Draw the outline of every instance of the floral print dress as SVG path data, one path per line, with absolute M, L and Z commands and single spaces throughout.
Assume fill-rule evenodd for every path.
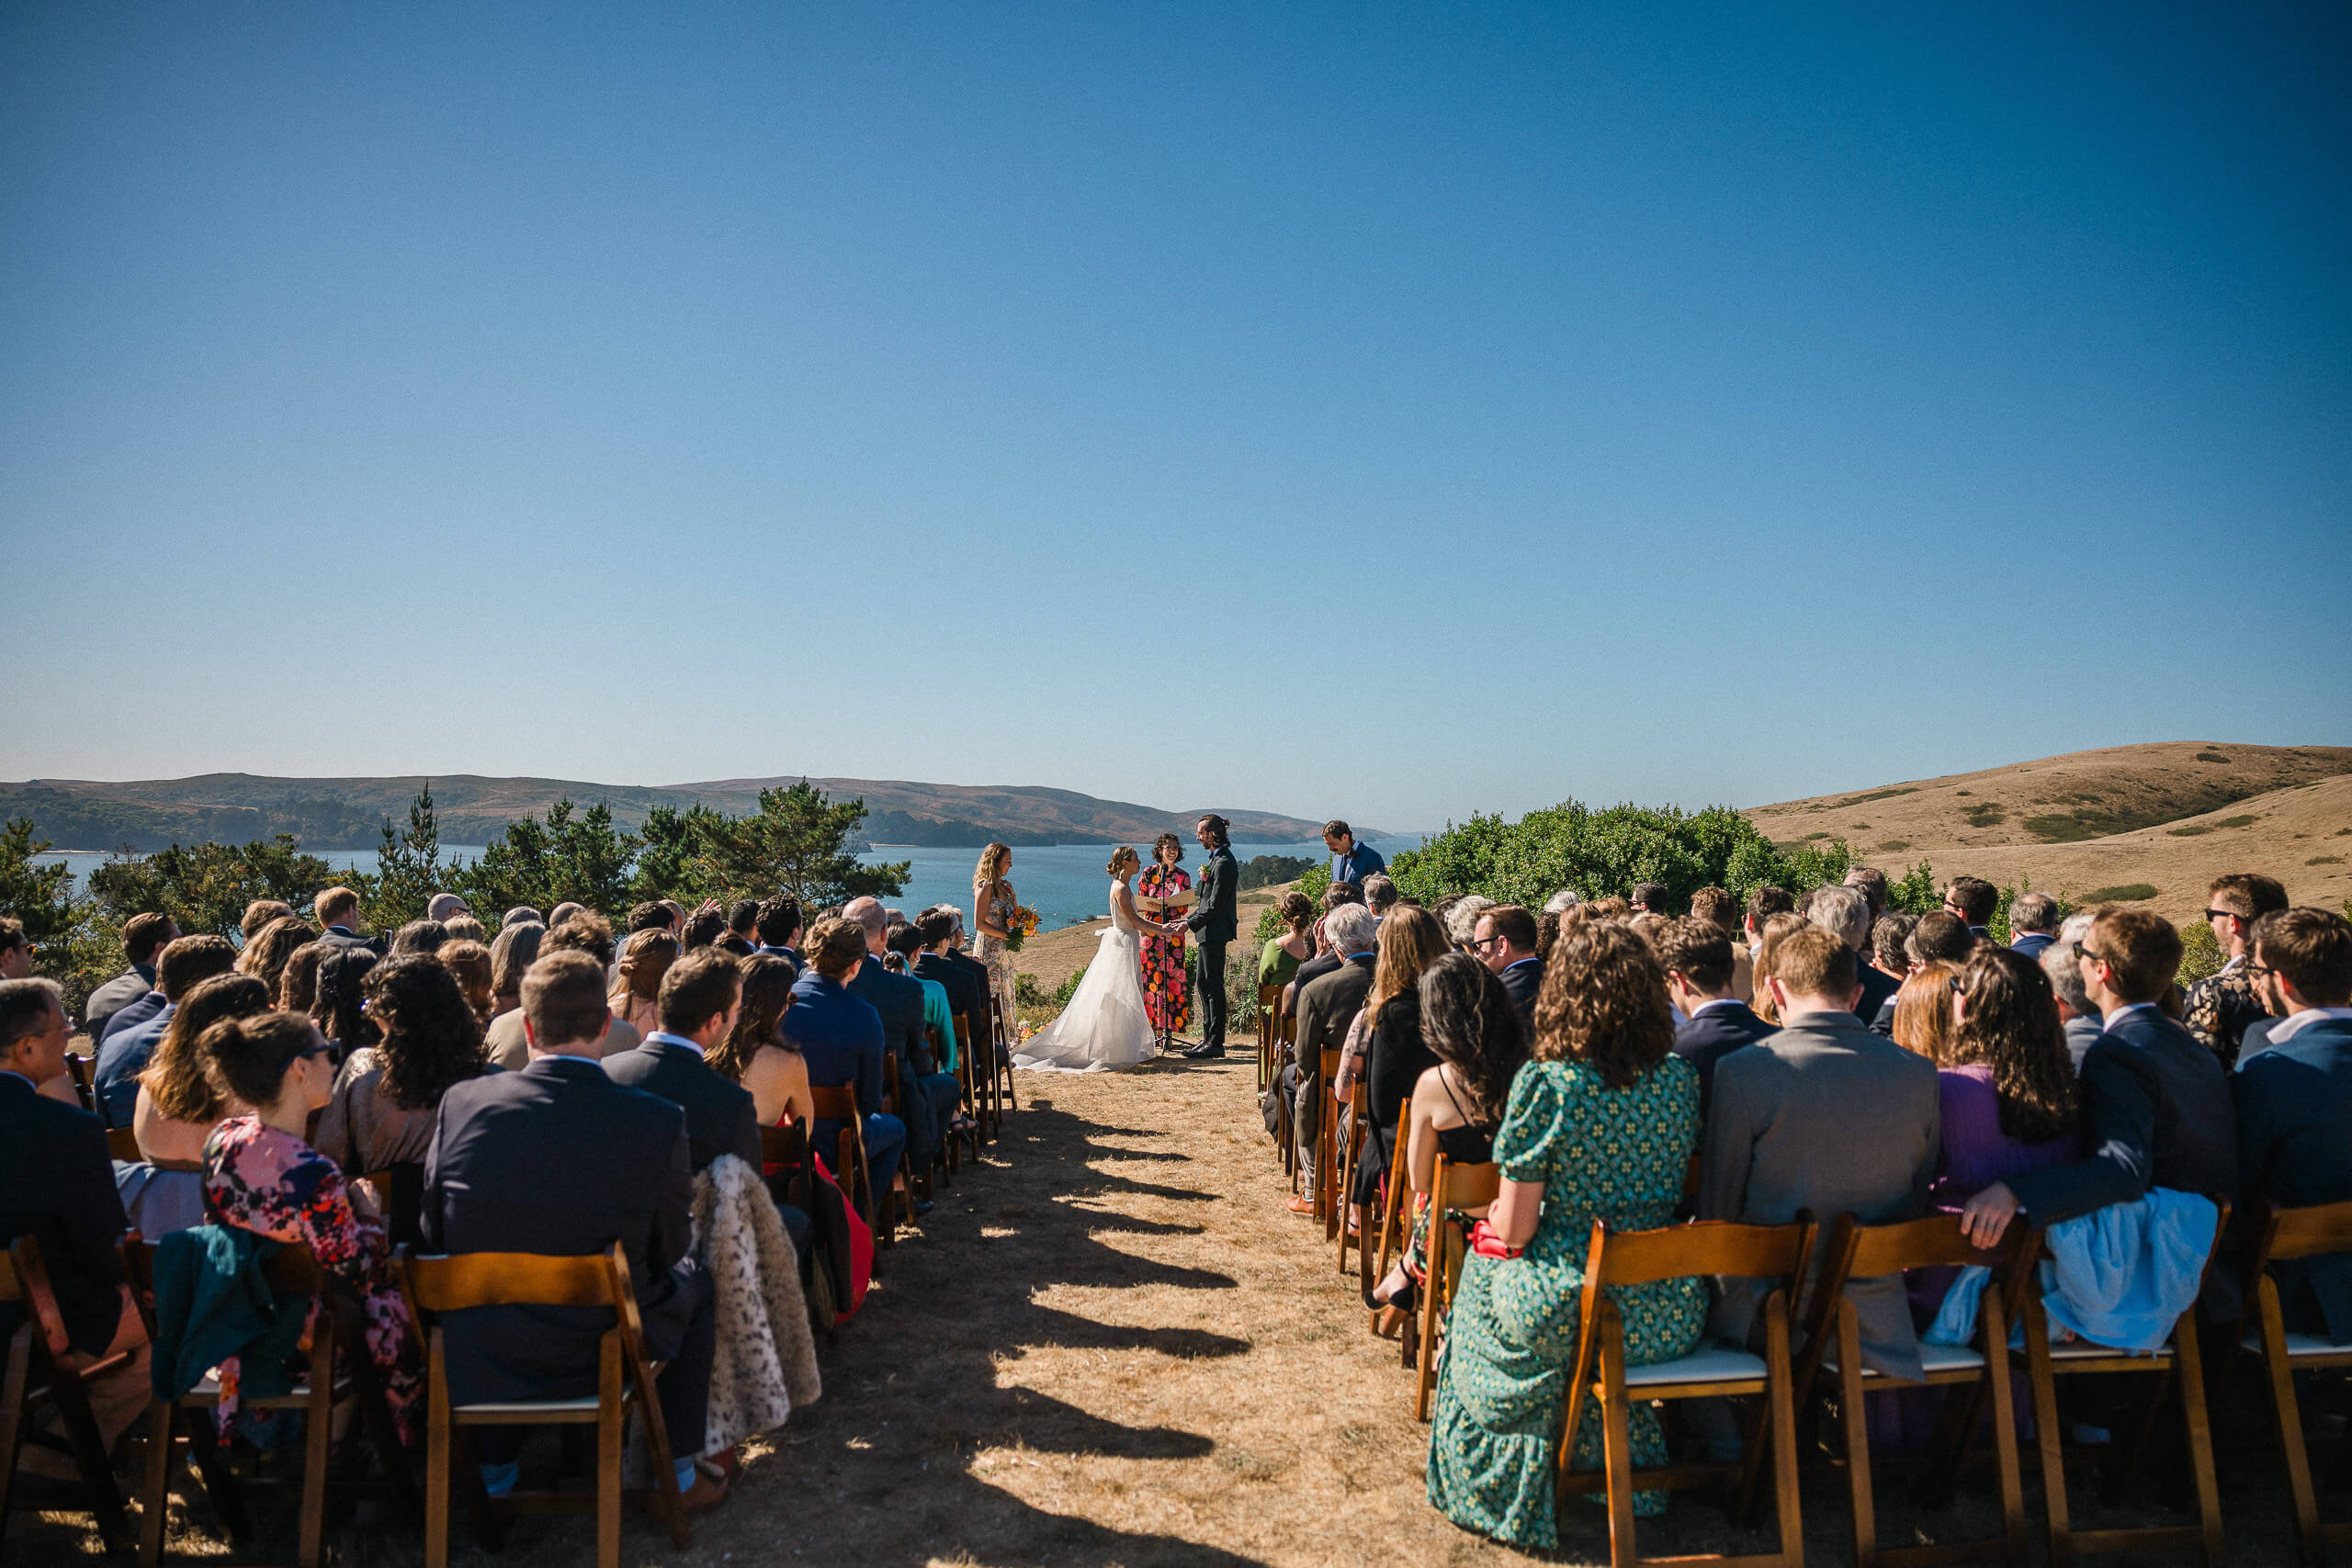
M 1545 1184 L 1539 1227 L 1521 1258 L 1505 1259 L 1469 1255 L 1453 1303 L 1440 1372 L 1426 1482 L 1430 1504 L 1458 1524 L 1521 1547 L 1555 1548 L 1554 1450 L 1579 1332 L 1583 1269 L 1595 1220 L 1629 1231 L 1669 1224 L 1700 1126 L 1698 1079 L 1689 1063 L 1669 1055 L 1626 1089 L 1613 1090 L 1584 1062 L 1529 1062 L 1517 1075 L 1493 1153 L 1507 1179 Z M 1622 1315 L 1629 1365 L 1670 1359 L 1690 1351 L 1702 1331 L 1709 1303 L 1703 1280 L 1683 1278 L 1610 1290 Z M 1654 1413 L 1638 1403 L 1629 1414 L 1632 1454 L 1637 1468 L 1663 1463 L 1667 1450 Z M 1578 1467 L 1600 1467 L 1600 1412 L 1589 1400 L 1583 1404 L 1574 1445 Z M 1635 1513 L 1653 1517 L 1666 1506 L 1665 1493 L 1636 1493 Z
M 1190 1021 L 1186 966 L 1186 941 L 1182 937 L 1163 937 L 1147 934 L 1141 940 L 1141 959 L 1147 1010 L 1154 1029 L 1170 1034 L 1181 1033 Z M 1142 897 L 1166 898 L 1191 891 L 1192 878 L 1182 870 L 1155 863 L 1138 877 L 1136 892 Z
M 983 931 L 976 935 L 973 955 L 989 968 L 991 993 L 995 997 L 1007 1031 L 1014 1030 L 1019 1016 L 1015 998 L 1013 955 L 1003 940 Z M 1008 885 L 1001 881 L 976 888 L 975 905 L 986 910 L 989 920 L 1006 931 L 1017 904 Z M 973 1020 L 974 1031 L 985 1038 L 989 1026 L 987 1019 Z
M 322 1271 L 348 1284 L 365 1311 L 367 1346 L 403 1443 L 413 1446 L 422 1431 L 422 1358 L 404 1299 L 390 1273 L 385 1235 L 379 1223 L 354 1211 L 343 1172 L 308 1144 L 248 1114 L 224 1122 L 213 1131 L 203 1150 L 205 1209 L 210 1223 L 243 1229 L 281 1243 L 308 1245 Z M 236 1411 L 239 1369 L 233 1357 L 220 1368 L 220 1416 L 224 1428 Z M 312 1326 L 322 1303 L 312 1303 Z

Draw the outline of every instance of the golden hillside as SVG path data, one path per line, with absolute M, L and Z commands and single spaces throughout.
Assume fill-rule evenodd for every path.
M 2082 751 L 1996 768 L 1752 808 L 1746 814 L 1779 843 L 1844 838 L 1863 860 L 1894 872 L 1924 859 L 1942 876 L 1966 872 L 2003 883 L 2023 880 L 2078 898 L 2103 888 L 2142 884 L 2155 888 L 2149 906 L 2177 920 L 2196 914 L 2211 879 L 2228 871 L 2254 871 L 2278 877 L 2297 902 L 2336 908 L 2352 890 L 2352 747 L 2271 748 L 2206 742 L 2168 742 Z

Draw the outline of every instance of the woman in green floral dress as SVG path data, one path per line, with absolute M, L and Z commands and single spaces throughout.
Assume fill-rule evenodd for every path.
M 1583 1268 L 1594 1221 L 1634 1231 L 1669 1224 L 1700 1126 L 1697 1074 L 1671 1051 L 1671 1018 L 1661 973 L 1645 943 L 1621 926 L 1588 924 L 1566 928 L 1553 947 L 1538 1003 L 1533 1058 L 1518 1073 L 1493 1149 L 1505 1179 L 1486 1224 L 1495 1241 L 1521 1251 L 1508 1258 L 1470 1254 L 1450 1313 L 1427 1471 L 1430 1501 L 1455 1523 L 1521 1547 L 1555 1548 L 1555 1450 L 1579 1327 Z M 1670 1360 L 1696 1346 L 1708 1311 L 1704 1281 L 1686 1277 L 1611 1291 L 1623 1317 L 1628 1363 Z M 1633 1459 L 1638 1467 L 1664 1462 L 1665 1445 L 1653 1413 L 1638 1404 L 1630 1413 Z M 1587 1400 L 1576 1437 L 1576 1464 L 1597 1469 L 1601 1456 L 1599 1410 Z M 1653 1517 L 1665 1507 L 1665 1493 L 1636 1494 L 1635 1513 Z

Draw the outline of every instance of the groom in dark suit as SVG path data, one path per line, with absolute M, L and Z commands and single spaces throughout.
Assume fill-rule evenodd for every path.
M 1225 968 L 1227 945 L 1237 937 L 1238 867 L 1229 848 L 1227 821 L 1219 815 L 1202 816 L 1195 827 L 1196 840 L 1209 855 L 1202 869 L 1195 907 L 1185 922 L 1198 939 L 1198 985 L 1203 1032 L 1202 1043 L 1181 1053 L 1187 1059 L 1223 1058 L 1227 1019 Z

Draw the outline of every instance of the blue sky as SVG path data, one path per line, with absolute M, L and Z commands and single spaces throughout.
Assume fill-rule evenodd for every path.
M 783 772 L 1057 785 L 1176 807 L 1215 802 L 1409 827 L 1577 796 L 1747 804 L 2136 739 L 2352 743 L 2352 28 L 2338 7 L 2028 6 L 130 6 L 21 3 L 0 11 L 0 539 L 16 600 L 0 776 L 514 772 L 643 784 Z

